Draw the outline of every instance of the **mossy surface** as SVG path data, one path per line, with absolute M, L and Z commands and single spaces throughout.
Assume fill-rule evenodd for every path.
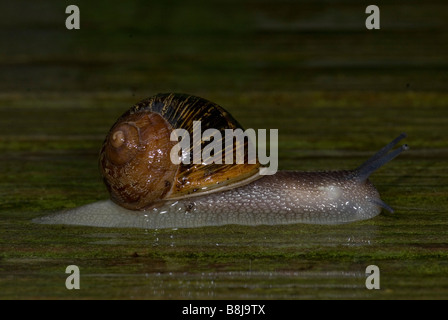
M 375 33 L 364 29 L 365 6 L 341 2 L 340 6 L 298 2 L 242 2 L 247 14 L 235 9 L 235 2 L 214 2 L 196 9 L 177 1 L 148 5 L 138 2 L 104 6 L 78 0 L 83 19 L 80 31 L 68 32 L 63 25 L 65 7 L 48 2 L 44 13 L 35 16 L 31 0 L 29 11 L 9 5 L 2 32 L 9 45 L 0 55 L 0 250 L 0 299 L 11 299 L 297 299 L 448 299 L 448 122 L 447 21 L 442 15 L 448 7 L 443 1 L 402 6 L 401 1 L 382 5 L 382 29 Z M 33 218 L 107 198 L 107 193 L 99 176 L 97 156 L 105 135 L 117 117 L 138 101 L 158 92 L 186 92 L 204 97 L 225 107 L 247 128 L 279 129 L 279 165 L 282 170 L 329 170 L 354 168 L 400 133 L 406 131 L 411 149 L 371 176 L 386 203 L 396 210 L 393 214 L 385 212 L 371 220 L 343 225 L 229 226 L 170 230 L 112 229 L 103 228 L 38 225 L 31 222 Z M 74 264 L 81 269 L 81 290 L 66 290 L 66 266 Z M 366 266 L 377 265 L 381 272 L 381 290 L 366 290 Z

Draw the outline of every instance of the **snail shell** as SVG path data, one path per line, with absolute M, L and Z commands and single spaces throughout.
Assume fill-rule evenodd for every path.
M 253 164 L 234 164 L 193 164 L 193 147 L 189 150 L 190 164 L 181 163 L 177 165 L 173 164 L 170 158 L 171 150 L 177 142 L 170 140 L 171 131 L 181 128 L 187 130 L 192 138 L 194 121 L 201 121 L 201 135 L 206 129 L 213 128 L 219 130 L 224 138 L 224 130 L 242 128 L 240 124 L 226 111 L 216 104 L 199 97 L 183 94 L 159 94 L 138 103 L 120 117 L 112 127 L 107 135 L 100 152 L 100 168 L 104 181 L 113 201 L 123 207 L 134 210 L 141 210 L 156 206 L 161 201 L 201 195 L 237 187 L 247 184 L 259 178 L 259 163 Z M 244 148 L 246 160 L 248 156 L 247 139 L 244 146 L 235 144 L 232 152 L 236 153 L 235 148 Z M 206 146 L 203 141 L 201 147 Z

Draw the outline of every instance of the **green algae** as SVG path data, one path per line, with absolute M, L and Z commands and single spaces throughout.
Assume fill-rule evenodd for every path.
M 77 123 L 79 119 L 67 118 L 64 127 L 75 127 L 82 132 L 81 137 L 67 140 L 59 147 L 42 144 L 35 150 L 26 150 L 27 143 L 33 143 L 34 135 L 24 134 L 16 143 L 24 147 L 10 148 L 7 134 L 0 143 L 2 154 L 0 223 L 2 227 L 0 262 L 2 298 L 189 298 L 225 298 L 242 297 L 265 298 L 438 298 L 447 296 L 445 276 L 448 270 L 447 229 L 447 206 L 446 141 L 430 142 L 432 133 L 447 130 L 440 124 L 431 123 L 432 131 L 422 131 L 425 135 L 414 139 L 414 131 L 410 131 L 407 141 L 412 149 L 386 166 L 372 177 L 386 202 L 396 209 L 395 214 L 385 213 L 371 220 L 346 225 L 330 226 L 299 225 L 247 227 L 239 226 L 170 230 L 143 230 L 34 225 L 30 219 L 58 210 L 77 206 L 108 197 L 97 170 L 97 150 L 103 139 L 90 124 Z M 300 131 L 307 131 L 307 136 L 300 136 L 287 126 L 279 125 L 285 120 L 278 117 L 281 143 L 280 164 L 283 169 L 319 170 L 355 167 L 387 141 L 396 129 L 388 129 L 389 137 L 376 128 L 349 140 L 344 127 L 327 125 L 326 130 L 335 134 L 326 137 L 314 128 L 353 110 L 354 106 L 388 100 L 395 110 L 408 108 L 409 94 L 381 93 L 373 99 L 371 93 L 328 94 L 316 93 L 282 93 L 282 99 L 294 101 L 290 104 L 300 106 L 306 101 L 314 101 L 306 112 L 314 123 L 304 122 L 301 115 L 294 120 L 302 124 Z M 424 114 L 420 119 L 446 118 L 447 94 L 411 93 L 415 105 L 432 105 L 437 113 L 430 117 Z M 73 263 L 80 267 L 84 286 L 80 293 L 72 293 L 64 288 L 65 267 Z M 365 289 L 365 268 L 371 264 L 380 266 L 384 290 L 375 292 Z M 375 112 L 364 111 L 369 115 L 349 120 L 353 132 L 361 131 L 366 122 L 375 122 Z M 261 111 L 276 99 L 267 94 L 255 93 L 247 103 L 258 105 Z M 100 118 L 98 109 L 93 106 L 97 97 L 84 97 L 86 105 L 83 117 Z M 399 121 L 411 127 L 418 110 L 404 113 Z M 105 132 L 121 109 L 98 123 Z M 65 136 L 49 127 L 48 137 Z M 32 116 L 38 118 L 56 110 L 40 108 L 42 114 Z M 91 145 L 86 147 L 82 142 L 84 134 L 90 136 Z M 247 122 L 259 122 L 258 116 L 248 116 Z M 43 98 L 50 105 L 60 97 Z M 296 139 L 302 141 L 303 153 L 295 143 Z M 103 291 L 108 282 L 113 284 L 108 292 Z M 326 109 L 327 117 L 320 117 L 322 108 Z M 232 99 L 227 98 L 229 105 L 233 105 Z M 326 107 L 334 101 L 334 108 Z

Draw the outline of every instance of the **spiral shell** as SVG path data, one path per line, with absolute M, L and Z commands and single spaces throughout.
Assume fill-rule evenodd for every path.
M 100 154 L 100 168 L 104 181 L 113 201 L 126 208 L 136 210 L 143 210 L 155 206 L 163 200 L 170 200 L 196 196 L 229 189 L 245 185 L 259 178 L 259 163 L 249 165 L 246 160 L 243 164 L 219 164 L 215 163 L 207 164 L 194 164 L 192 160 L 189 164 L 173 164 L 170 158 L 170 151 L 178 141 L 170 141 L 171 132 L 175 129 L 185 129 L 193 137 L 193 121 L 201 121 L 201 133 L 208 129 L 214 128 L 220 131 L 224 140 L 224 129 L 243 128 L 226 110 L 216 104 L 201 98 L 189 95 L 169 93 L 157 95 L 139 102 L 121 116 L 111 128 L 102 146 Z M 244 147 L 245 160 L 248 158 L 248 146 L 250 142 L 246 140 L 243 146 L 234 146 L 233 153 L 237 147 Z M 193 159 L 193 146 L 189 151 L 190 159 Z M 201 148 L 205 147 L 207 143 L 202 141 Z

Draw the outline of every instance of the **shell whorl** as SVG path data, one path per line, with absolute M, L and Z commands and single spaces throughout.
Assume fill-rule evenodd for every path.
M 100 166 L 104 181 L 111 195 L 113 201 L 129 209 L 144 209 L 162 199 L 170 192 L 173 180 L 177 171 L 178 167 L 170 162 L 169 151 L 175 142 L 170 141 L 170 126 L 161 116 L 155 113 L 142 113 L 140 114 L 133 114 L 117 122 L 112 128 L 106 138 L 100 154 Z

